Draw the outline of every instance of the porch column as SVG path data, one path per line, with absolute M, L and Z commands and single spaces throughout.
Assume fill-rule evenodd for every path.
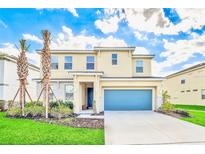
M 93 105 L 96 105 L 92 107 L 94 107 L 94 111 L 97 113 L 101 112 L 100 111 L 100 89 L 99 80 L 99 76 L 97 75 L 95 75 L 94 88 L 94 98 L 95 104 Z
M 160 85 L 156 87 L 156 99 L 155 110 L 158 110 L 161 105 L 162 105 L 163 101 L 162 97 L 163 89 L 162 84 L 160 84 Z
M 80 99 L 79 94 L 80 96 L 79 92 L 81 92 L 79 90 L 80 86 L 79 82 L 77 78 L 77 75 L 75 75 L 73 76 L 74 82 L 73 81 L 74 85 L 74 103 L 73 101 L 74 107 L 74 113 L 79 113 L 80 111 L 80 106 L 79 103 L 80 105 L 79 101 L 80 103 L 79 97 Z

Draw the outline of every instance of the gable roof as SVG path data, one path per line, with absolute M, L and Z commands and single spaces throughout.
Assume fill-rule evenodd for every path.
M 191 67 L 185 69 L 177 72 L 169 75 L 167 76 L 166 77 L 166 78 L 170 78 L 176 76 L 186 73 L 193 71 L 198 69 L 203 68 L 205 67 L 205 62 L 198 64 Z
M 0 52 L 0 60 L 4 60 L 11 61 L 15 63 L 17 63 L 17 57 L 12 55 L 10 55 L 3 53 Z M 30 63 L 28 63 L 29 67 L 31 68 L 39 71 L 41 69 L 35 65 L 34 65 Z

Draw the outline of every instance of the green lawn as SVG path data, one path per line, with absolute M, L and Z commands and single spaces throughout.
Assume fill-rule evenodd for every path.
M 85 144 L 88 145 L 99 144 L 97 145 L 104 144 L 104 130 L 102 129 L 95 129 L 79 128 L 75 128 L 45 123 L 39 122 L 33 120 L 25 119 L 13 119 L 7 118 L 5 117 L 5 113 L 1 112 L 0 113 L 0 144 L 30 144 L 34 145 L 35 144 L 41 144 L 45 145 L 50 144 L 61 144 L 66 145 L 64 144 L 77 145 L 75 144 L 81 145 Z
M 173 106 L 177 109 L 193 110 L 202 111 L 205 111 L 205 106 L 193 105 L 175 105 Z
M 186 121 L 191 122 L 195 124 L 197 124 L 205 127 L 205 106 L 188 105 L 174 105 L 175 107 L 175 109 L 179 109 L 184 110 L 188 112 L 189 112 L 192 117 L 190 118 L 179 118 Z

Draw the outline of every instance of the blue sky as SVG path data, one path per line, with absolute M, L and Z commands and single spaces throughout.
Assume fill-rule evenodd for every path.
M 204 33 L 205 29 L 205 22 L 203 18 L 205 15 L 205 9 L 121 9 L 99 9 L 94 9 L 0 9 L 0 51 L 10 54 L 17 55 L 18 53 L 14 45 L 18 45 L 18 39 L 25 38 L 31 46 L 29 50 L 29 59 L 32 63 L 39 64 L 39 58 L 35 50 L 42 48 L 41 30 L 48 29 L 52 34 L 52 42 L 51 47 L 61 49 L 83 49 L 87 48 L 91 49 L 95 46 L 137 46 L 135 53 L 151 54 L 155 54 L 156 56 L 153 63 L 153 74 L 159 76 L 163 76 L 177 71 L 201 62 L 205 61 L 205 53 L 203 48 L 203 42 L 205 39 Z

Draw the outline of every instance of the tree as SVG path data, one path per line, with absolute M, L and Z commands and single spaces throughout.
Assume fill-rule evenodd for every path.
M 49 102 L 49 92 L 51 88 L 50 87 L 50 79 L 51 71 L 50 73 L 51 61 L 51 55 L 49 46 L 50 44 L 50 37 L 51 33 L 47 30 L 43 30 L 42 33 L 43 41 L 44 41 L 43 45 L 44 45 L 42 50 L 41 53 L 41 61 L 43 77 L 42 81 L 43 85 L 43 87 L 39 96 L 39 99 L 43 91 L 44 96 L 43 97 L 43 105 L 46 106 L 46 118 L 48 118 Z
M 26 41 L 27 40 L 22 39 L 18 42 L 20 43 L 20 53 L 17 59 L 17 74 L 19 79 L 20 85 L 19 83 L 19 88 L 13 100 L 14 103 L 16 97 L 20 92 L 19 97 L 19 101 L 21 108 L 22 112 L 22 116 L 24 116 L 24 107 L 26 100 L 25 101 L 26 94 L 26 92 L 29 97 L 32 103 L 32 100 L 26 88 L 28 73 L 28 61 L 26 55 L 26 51 L 28 51 L 29 46 L 27 46 Z

